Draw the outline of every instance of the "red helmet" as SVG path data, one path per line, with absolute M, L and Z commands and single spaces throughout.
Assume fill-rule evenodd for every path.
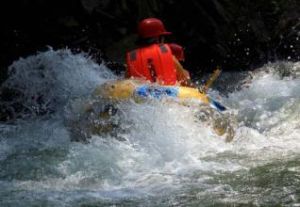
M 170 48 L 173 55 L 180 61 L 184 61 L 185 57 L 184 56 L 184 51 L 183 47 L 177 44 L 173 43 L 170 43 L 168 44 Z
M 166 30 L 162 21 L 156 18 L 148 18 L 141 21 L 138 26 L 138 33 L 141 38 L 147 38 L 158 37 L 162 35 L 169 35 L 172 33 L 167 31 Z

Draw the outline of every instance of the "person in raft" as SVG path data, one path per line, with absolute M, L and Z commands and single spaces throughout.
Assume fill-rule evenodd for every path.
M 161 85 L 170 85 L 193 86 L 190 78 L 189 72 L 183 68 L 179 61 L 184 61 L 184 54 L 183 49 L 180 45 L 172 43 L 173 44 L 168 44 L 164 43 L 164 36 L 172 34 L 166 30 L 164 25 L 162 21 L 156 18 L 148 18 L 141 21 L 138 25 L 138 33 L 139 39 L 138 43 L 138 48 L 131 51 L 127 52 L 126 57 L 126 62 L 127 66 L 126 77 L 129 78 L 134 78 L 143 79 L 151 82 L 155 82 Z

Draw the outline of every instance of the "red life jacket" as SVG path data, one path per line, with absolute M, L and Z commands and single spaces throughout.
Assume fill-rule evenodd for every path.
M 176 71 L 175 64 L 173 58 L 172 52 L 167 44 L 154 44 L 147 46 L 131 51 L 126 54 L 126 60 L 128 69 L 127 70 L 129 77 L 143 78 L 152 82 L 157 82 L 164 85 L 173 85 L 177 83 L 176 75 Z

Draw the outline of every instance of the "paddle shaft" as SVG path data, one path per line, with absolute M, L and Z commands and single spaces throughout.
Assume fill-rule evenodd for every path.
M 218 77 L 220 75 L 221 71 L 220 69 L 216 69 L 210 77 L 205 84 L 203 88 L 204 93 L 205 92 L 211 87 L 214 82 Z

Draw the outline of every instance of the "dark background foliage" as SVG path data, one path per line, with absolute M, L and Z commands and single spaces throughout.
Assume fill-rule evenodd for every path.
M 127 0 L 12 0 L 1 2 L 0 10 L 1 20 L 0 47 L 1 51 L 0 62 L 1 80 L 5 79 L 6 69 L 14 60 L 45 49 L 50 46 L 56 49 L 68 47 L 74 50 L 89 52 L 98 61 L 104 59 L 110 62 L 110 66 L 116 70 L 122 69 L 121 64 L 124 60 L 125 51 L 134 47 L 136 27 L 138 21 L 146 17 L 157 17 L 163 20 L 168 30 L 172 31 L 173 35 L 169 38 L 169 42 L 176 42 L 184 46 L 186 51 L 185 67 L 194 73 L 212 70 L 217 64 L 226 70 L 243 70 L 252 69 L 269 61 L 283 60 L 299 60 L 300 16 L 300 1 L 296 0 L 196 0 L 145 0 L 141 1 Z

